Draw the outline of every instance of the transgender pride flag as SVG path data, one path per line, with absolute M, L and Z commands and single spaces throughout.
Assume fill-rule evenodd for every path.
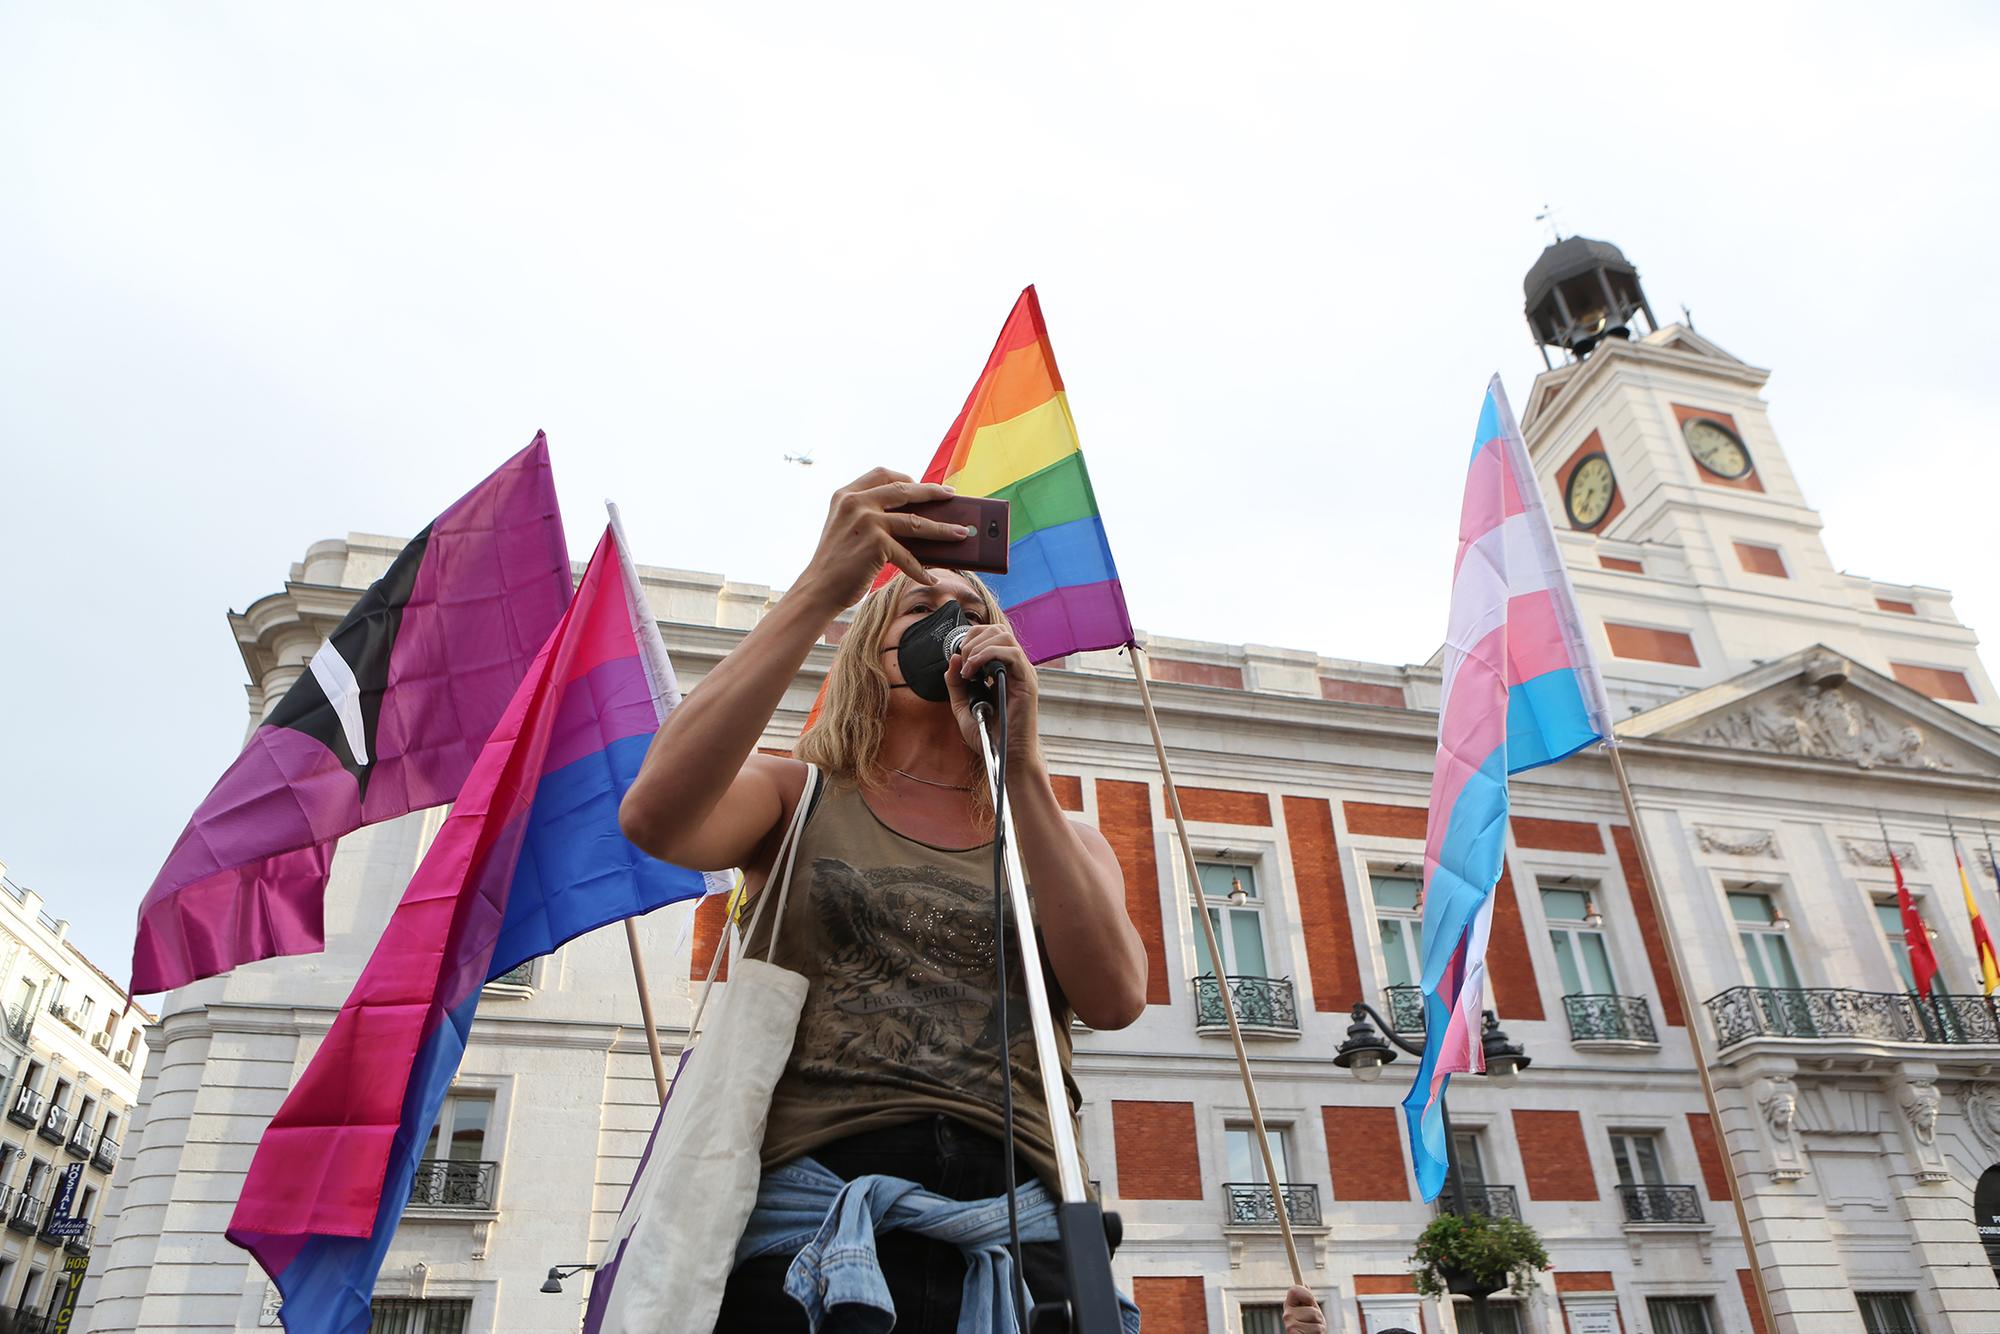
M 568 608 L 512 698 L 330 1032 L 258 1145 L 227 1236 L 252 1254 L 280 1288 L 289 1334 L 365 1334 L 375 1279 L 408 1199 L 424 1143 L 460 1062 L 483 983 L 595 927 L 704 893 L 704 876 L 648 858 L 620 834 L 616 811 L 665 712 L 679 698 L 658 632 L 613 531 L 607 529 Z
M 1477 429 L 1464 498 L 1443 668 L 1438 751 L 1429 806 L 1425 866 L 1423 990 L 1427 1041 L 1415 1084 L 1404 1103 L 1420 1188 L 1426 1201 L 1436 1198 L 1446 1179 L 1447 1157 L 1441 1102 L 1449 1074 L 1483 1070 L 1481 1035 L 1487 941 L 1508 828 L 1508 774 L 1555 762 L 1611 735 L 1608 708 L 1530 460 L 1497 376 L 1490 381 Z

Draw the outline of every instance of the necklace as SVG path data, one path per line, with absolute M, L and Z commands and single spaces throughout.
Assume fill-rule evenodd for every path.
M 891 771 L 913 781 L 930 786 L 959 791 L 972 791 L 972 784 L 953 784 L 923 777 L 892 766 Z

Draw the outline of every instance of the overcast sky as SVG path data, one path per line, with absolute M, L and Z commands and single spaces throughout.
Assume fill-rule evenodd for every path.
M 1485 378 L 1497 367 L 1518 404 L 1540 364 L 1521 317 L 1521 278 L 1549 237 L 1535 213 L 1625 248 L 1663 320 L 1690 306 L 1700 331 L 1772 375 L 1772 417 L 1841 568 L 1955 589 L 1964 621 L 2000 636 L 1994 218 L 2000 215 L 2000 23 L 1974 6 L 1257 6 L 793 6 L 91 5 L 17 2 L 0 12 L 0 856 L 112 973 L 126 974 L 135 906 L 184 821 L 243 740 L 245 675 L 224 616 L 279 588 L 310 542 L 356 530 L 408 535 L 544 427 L 575 556 L 594 545 L 604 496 L 621 500 L 640 560 L 784 586 L 809 554 L 829 490 L 878 462 L 919 473 L 963 400 L 1019 287 L 1037 283 L 1136 622 L 1153 632 L 1399 663 L 1428 657 L 1441 637 L 1462 466 Z

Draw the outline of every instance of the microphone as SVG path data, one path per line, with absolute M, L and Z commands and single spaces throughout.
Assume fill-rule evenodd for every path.
M 986 663 L 980 670 L 979 675 L 966 682 L 969 697 L 976 708 L 982 705 L 990 706 L 1006 670 L 1004 664 L 996 660 Z M 942 643 L 947 659 L 960 653 L 972 627 L 960 624 L 948 632 Z

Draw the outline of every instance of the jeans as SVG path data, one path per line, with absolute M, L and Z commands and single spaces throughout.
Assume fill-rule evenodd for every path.
M 949 1117 L 936 1115 L 908 1124 L 855 1135 L 814 1149 L 811 1157 L 845 1181 L 876 1174 L 899 1177 L 954 1200 L 982 1200 L 1006 1194 L 1001 1143 Z M 878 1260 L 895 1308 L 897 1334 L 953 1334 L 958 1326 L 966 1263 L 958 1247 L 898 1229 L 877 1235 Z M 754 1331 L 776 1334 L 806 1334 L 808 1325 L 802 1308 L 782 1290 L 791 1257 L 770 1254 L 739 1263 L 728 1281 L 715 1328 L 718 1334 Z M 1027 1286 L 1035 1301 L 1064 1297 L 1069 1289 L 1058 1243 L 1022 1243 L 1022 1264 Z M 1030 1175 L 1017 1157 L 1016 1176 Z

